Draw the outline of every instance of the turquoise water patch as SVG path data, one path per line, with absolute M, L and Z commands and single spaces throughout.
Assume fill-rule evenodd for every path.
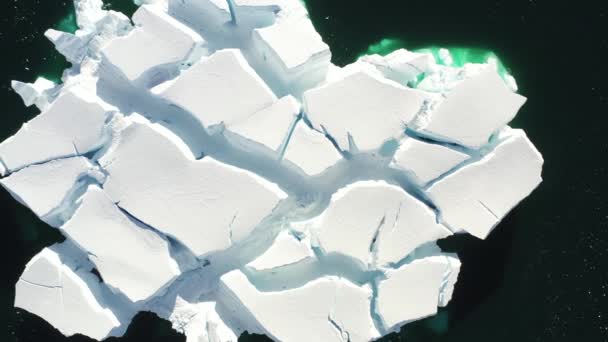
M 437 64 L 442 65 L 447 65 L 440 55 L 440 50 L 444 49 L 448 50 L 452 58 L 452 62 L 449 66 L 457 67 L 461 67 L 468 63 L 487 63 L 493 59 L 496 63 L 498 72 L 503 78 L 511 74 L 509 70 L 497 55 L 493 52 L 487 49 L 449 46 L 444 47 L 434 46 L 415 47 L 408 44 L 403 40 L 392 38 L 384 38 L 378 42 L 370 45 L 365 52 L 359 55 L 360 58 L 362 55 L 376 54 L 383 56 L 387 55 L 396 50 L 404 48 L 414 52 L 427 53 L 432 54 Z

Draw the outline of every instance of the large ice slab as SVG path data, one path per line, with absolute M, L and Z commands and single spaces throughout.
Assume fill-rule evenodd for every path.
M 221 123 L 229 124 L 240 120 L 276 102 L 277 98 L 250 66 L 238 50 L 228 49 L 219 51 L 208 57 L 204 57 L 190 68 L 183 72 L 178 78 L 159 94 L 164 99 L 190 112 L 207 127 Z
M 337 254 L 353 258 L 363 268 L 370 268 L 397 263 L 422 244 L 449 236 L 451 232 L 436 222 L 435 214 L 425 205 L 398 187 L 379 181 L 361 181 L 349 185 L 341 189 L 334 194 L 328 207 L 320 216 L 301 224 L 309 229 L 315 237 L 320 248 L 327 254 Z
M 150 125 L 135 123 L 125 129 L 117 146 L 101 159 L 101 164 L 109 174 L 104 187 L 108 195 L 123 208 L 142 221 L 179 240 L 199 256 L 226 249 L 244 238 L 269 215 L 286 194 L 275 185 L 252 173 L 219 162 L 209 157 L 198 160 L 192 160 L 168 137 L 171 133 L 153 129 Z
M 384 326 L 387 331 L 397 331 L 400 325 L 432 315 L 437 312 L 437 308 L 443 301 L 442 291 L 446 288 L 450 288 L 457 277 L 457 273 L 459 269 L 459 262 L 452 257 L 434 256 L 416 260 L 395 270 L 391 270 L 386 273 L 386 279 L 379 282 L 376 307 L 376 312 L 380 317 Z
M 335 277 L 326 277 L 318 279 L 299 288 L 277 292 L 259 292 L 241 271 L 233 271 L 222 276 L 220 286 L 224 305 L 234 314 L 239 316 L 243 325 L 253 331 L 263 333 L 278 341 L 354 341 L 369 341 L 379 336 L 370 314 L 372 292 L 369 286 L 357 286 L 343 279 Z
M 363 69 L 304 93 L 304 106 L 306 114 L 316 129 L 323 130 L 333 137 L 342 150 L 348 150 L 350 135 L 359 150 L 373 150 L 381 147 L 384 142 L 401 137 L 406 126 L 420 110 L 423 104 L 424 96 L 416 90 L 408 88 L 368 70 Z
M 81 334 L 99 340 L 109 336 L 112 330 L 121 324 L 112 311 L 105 307 L 104 303 L 98 301 L 93 293 L 97 284 L 91 282 L 87 283 L 72 269 L 63 263 L 57 253 L 51 249 L 45 248 L 30 260 L 16 285 L 15 300 L 15 305 L 41 317 L 51 324 L 66 336 Z
M 156 293 L 180 274 L 177 264 L 171 257 L 169 253 L 169 242 L 153 231 L 125 215 L 98 186 L 90 186 L 81 199 L 81 203 L 71 219 L 64 224 L 61 228 L 66 234 L 89 254 L 89 258 L 96 266 L 104 281 L 114 289 L 123 293 L 133 302 L 147 299 Z
M 322 81 L 330 64 L 331 54 L 328 46 L 323 41 L 314 28 L 306 13 L 298 12 L 281 16 L 273 25 L 253 30 L 252 37 L 254 52 L 263 63 L 263 67 L 273 70 L 284 87 L 298 92 L 306 87 L 315 85 Z
M 75 156 L 86 153 L 100 146 L 103 138 L 103 127 L 113 110 L 92 95 L 81 92 L 66 91 L 55 100 L 46 110 L 36 117 L 23 125 L 15 135 L 0 143 L 0 159 L 5 169 L 4 174 L 9 173 L 29 165 L 63 157 Z
M 133 16 L 133 21 L 137 26 L 128 35 L 114 39 L 102 49 L 102 53 L 106 62 L 114 66 L 119 70 L 131 81 L 135 81 L 145 76 L 147 81 L 155 85 L 177 71 L 176 64 L 187 62 L 192 54 L 197 54 L 201 55 L 205 53 L 203 38 L 191 29 L 164 12 L 161 7 L 152 5 L 142 5 Z
M 511 121 L 525 101 L 525 97 L 515 93 L 509 88 L 493 68 L 488 67 L 480 73 L 463 81 L 445 95 L 446 97 L 436 110 L 431 113 L 428 124 L 424 127 L 425 131 L 439 138 L 462 145 L 477 148 L 487 143 L 491 135 Z
M 424 142 L 413 138 L 409 138 L 404 140 L 397 150 L 393 158 L 391 165 L 396 168 L 410 172 L 422 185 L 440 176 L 469 158 L 469 155 L 441 145 Z
M 511 209 L 532 192 L 541 181 L 542 157 L 530 142 L 524 132 L 520 130 L 512 130 L 509 136 L 490 153 L 477 162 L 465 166 L 435 183 L 428 190 L 429 195 L 440 210 L 442 219 L 451 227 L 455 229 L 464 230 L 480 238 L 485 238 L 489 233 Z

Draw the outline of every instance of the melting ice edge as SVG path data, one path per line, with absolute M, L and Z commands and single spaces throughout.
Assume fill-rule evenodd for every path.
M 191 341 L 234 341 L 245 330 L 283 341 L 371 341 L 400 328 L 403 324 L 432 315 L 449 303 L 461 264 L 456 255 L 441 252 L 435 241 L 460 232 L 484 239 L 508 212 L 541 182 L 542 157 L 522 131 L 507 126 L 524 103 L 511 76 L 498 74 L 494 63 L 451 66 L 449 53 L 443 52 L 439 63 L 430 54 L 398 50 L 386 56 L 368 55 L 345 67 L 333 66 L 329 49 L 316 32 L 303 5 L 298 0 L 147 0 L 130 19 L 120 13 L 102 9 L 102 0 L 74 0 L 79 28 L 74 34 L 49 29 L 45 34 L 73 66 L 65 71 L 60 85 L 41 78 L 31 84 L 13 81 L 13 87 L 27 105 L 36 105 L 42 112 L 0 145 L 0 183 L 19 201 L 67 237 L 66 241 L 41 250 L 27 265 L 16 286 L 15 305 L 40 316 L 66 335 L 83 334 L 98 340 L 123 334 L 136 312 L 151 311 L 168 320 Z

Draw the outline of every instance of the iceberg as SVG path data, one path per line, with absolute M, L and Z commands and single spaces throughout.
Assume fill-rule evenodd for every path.
M 137 312 L 149 311 L 168 321 L 190 341 L 235 342 L 243 332 L 264 334 L 276 341 L 373 341 L 410 323 L 436 314 L 439 307 L 448 305 L 457 286 L 461 264 L 457 255 L 443 252 L 436 241 L 465 232 L 484 240 L 501 220 L 541 183 L 543 159 L 523 130 L 508 126 L 526 99 L 517 93 L 513 76 L 500 74 L 494 62 L 451 65 L 448 49 L 437 54 L 399 49 L 385 55 L 369 54 L 344 67 L 332 64 L 330 49 L 317 32 L 300 0 L 141 0 L 132 19 L 103 7 L 101 0 L 74 0 L 78 29 L 74 34 L 50 29 L 44 34 L 72 64 L 58 85 L 40 77 L 33 83 L 11 82 L 26 106 L 37 105 L 41 113 L 0 144 L 0 185 L 67 240 L 41 250 L 26 266 L 17 283 L 14 305 L 41 317 L 65 335 L 81 334 L 97 340 L 122 336 Z

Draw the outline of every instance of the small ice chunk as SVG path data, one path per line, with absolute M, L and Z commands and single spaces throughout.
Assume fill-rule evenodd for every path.
M 304 171 L 308 176 L 315 176 L 321 174 L 330 167 L 336 164 L 342 157 L 327 137 L 322 134 L 308 127 L 304 121 L 300 120 L 293 131 L 284 153 L 284 160 L 292 163 Z
M 43 110 L 48 106 L 49 102 L 48 96 L 44 94 L 51 89 L 55 87 L 55 83 L 52 82 L 42 77 L 38 77 L 34 83 L 26 83 L 18 81 L 12 81 L 11 85 L 14 91 L 19 94 L 23 101 L 26 106 L 30 106 L 34 104 L 41 110 Z
M 367 55 L 360 58 L 360 61 L 372 64 L 386 77 L 394 81 L 404 85 L 408 83 L 416 80 L 418 76 L 431 70 L 431 67 L 434 63 L 432 55 L 424 53 L 417 53 L 402 49 L 398 49 L 385 56 L 381 56 L 376 54 L 372 55 Z
M 438 306 L 443 307 L 447 306 L 449 302 L 452 298 L 454 287 L 457 282 L 461 266 L 461 263 L 456 254 L 455 256 L 446 258 L 450 265 L 449 270 L 448 268 L 449 273 L 447 277 L 444 277 L 444 281 L 442 285 L 442 289 L 439 298 L 439 302 Z
M 158 74 L 162 72 L 160 68 L 169 68 L 178 63 L 186 61 L 192 53 L 203 45 L 204 41 L 198 34 L 163 11 L 160 7 L 152 5 L 142 5 L 133 16 L 133 21 L 138 26 L 127 35 L 114 39 L 102 49 L 102 53 L 108 63 L 116 67 L 131 81 L 137 80 L 151 70 Z M 156 79 L 165 80 L 159 75 L 146 75 L 149 79 L 154 80 L 152 84 L 159 83 Z
M 349 185 L 337 191 L 332 197 L 328 207 L 320 216 L 298 224 L 308 228 L 313 234 L 322 250 L 328 254 L 335 253 L 353 258 L 365 269 L 377 266 L 382 267 L 399 262 L 420 245 L 451 235 L 450 231 L 436 222 L 435 214 L 425 205 L 400 188 L 381 181 L 360 181 Z
M 176 138 L 163 128 L 153 125 L 134 123 L 123 131 L 117 146 L 99 161 L 109 175 L 103 187 L 109 195 L 122 208 L 149 225 L 178 239 L 199 256 L 222 250 L 244 239 L 287 195 L 274 184 L 250 172 L 221 163 L 210 157 L 205 157 L 200 160 L 191 160 L 171 140 Z
M 420 110 L 424 101 L 424 97 L 421 92 L 403 86 L 367 70 L 361 70 L 317 88 L 309 90 L 304 93 L 304 106 L 306 114 L 312 123 L 314 128 L 318 130 L 324 130 L 335 139 L 341 149 L 346 150 L 349 146 L 349 136 L 351 136 L 359 150 L 364 151 L 378 149 L 387 141 L 401 137 L 407 124 L 411 121 Z
M 80 37 L 74 34 L 60 31 L 52 29 L 48 29 L 45 33 L 45 37 L 51 41 L 55 47 L 55 49 L 65 57 L 70 63 L 80 64 L 86 52 L 88 40 L 89 37 Z
M 531 193 L 541 181 L 541 172 L 543 160 L 540 154 L 530 142 L 524 132 L 520 130 L 512 130 L 510 136 L 503 141 L 490 153 L 485 156 L 479 161 L 465 166 L 435 183 L 428 190 L 428 194 L 437 206 L 445 223 L 452 229 L 464 230 L 479 238 L 485 238 L 490 232 L 510 210 Z
M 0 184 L 5 188 L 18 200 L 23 204 L 30 208 L 39 218 L 43 219 L 62 204 L 62 202 L 74 189 L 78 180 L 92 171 L 93 166 L 85 157 L 74 157 L 72 158 L 60 159 L 47 162 L 48 163 L 31 165 L 0 180 Z
M 31 164 L 44 162 L 55 159 L 83 154 L 95 149 L 101 144 L 103 136 L 103 128 L 106 120 L 110 114 L 109 108 L 96 97 L 68 91 L 58 97 L 46 110 L 24 125 L 15 135 L 0 143 L 0 157 L 6 168 L 6 173 L 15 171 Z
M 178 19 L 194 29 L 207 35 L 212 36 L 217 34 L 227 27 L 232 25 L 232 16 L 228 0 L 200 0 L 194 1 L 172 0 L 168 0 L 168 10 L 170 15 Z
M 262 292 L 256 289 L 241 271 L 235 270 L 222 276 L 220 280 L 220 297 L 223 305 L 241 318 L 241 323 L 247 330 L 265 334 L 271 338 L 280 341 L 350 341 L 357 342 L 369 341 L 380 336 L 371 319 L 370 305 L 372 294 L 370 286 L 357 286 L 342 278 L 328 276 L 314 280 L 301 287 L 277 292 Z
M 66 336 L 81 334 L 99 340 L 106 338 L 112 330 L 120 325 L 119 321 L 111 310 L 97 300 L 92 291 L 91 287 L 97 287 L 97 284 L 85 283 L 75 271 L 62 263 L 58 254 L 49 248 L 45 248 L 30 260 L 16 285 L 15 296 L 15 306 L 26 310 L 44 319 Z
M 524 103 L 526 98 L 510 90 L 494 68 L 488 67 L 480 73 L 463 81 L 446 94 L 447 98 L 440 103 L 438 108 L 432 112 L 424 131 L 441 139 L 473 148 L 478 148 L 487 143 L 491 135 L 514 118 L 520 108 Z
M 168 101 L 188 111 L 201 121 L 205 127 L 223 123 L 227 125 L 240 121 L 254 113 L 271 105 L 276 101 L 276 97 L 263 81 L 249 65 L 239 50 L 233 49 L 219 50 L 209 57 L 204 57 L 174 80 L 171 85 L 162 90 L 159 95 Z
M 415 260 L 395 270 L 386 271 L 386 279 L 380 281 L 377 287 L 376 312 L 380 317 L 387 331 L 397 331 L 401 325 L 436 314 L 441 292 L 446 279 L 452 274 L 451 263 L 454 258 L 443 256 L 434 256 Z
M 273 151 L 278 152 L 283 145 L 300 111 L 300 104 L 291 96 L 286 96 L 269 106 L 248 116 L 242 120 L 226 125 L 226 127 L 230 132 L 235 133 L 249 140 L 263 145 Z
M 269 248 L 261 255 L 251 262 L 247 264 L 247 266 L 257 271 L 263 271 L 297 263 L 305 259 L 314 258 L 314 253 L 310 247 L 303 242 L 295 238 L 292 234 L 287 231 L 282 231 L 276 238 L 270 248 Z
M 218 314 L 216 310 L 216 302 L 210 302 L 190 303 L 178 296 L 175 301 L 175 305 L 169 318 L 174 329 L 186 335 L 186 342 L 237 342 L 238 339 L 234 332 L 230 329 Z
M 406 138 L 397 150 L 391 163 L 392 167 L 407 171 L 414 175 L 420 184 L 424 184 L 440 176 L 459 164 L 468 159 L 470 156 L 450 148 L 435 144 L 425 142 L 411 138 Z
M 76 18 L 79 28 L 88 31 L 94 31 L 96 24 L 106 16 L 107 11 L 102 8 L 104 4 L 102 0 L 74 0 L 74 6 L 76 14 Z
M 169 242 L 151 230 L 134 221 L 120 211 L 116 206 L 98 186 L 90 186 L 82 197 L 80 205 L 71 219 L 64 224 L 61 228 L 71 239 L 89 253 L 89 258 L 97 267 L 105 283 L 123 293 L 133 302 L 144 300 L 152 296 L 178 276 L 180 272 L 176 263 L 169 254 Z

